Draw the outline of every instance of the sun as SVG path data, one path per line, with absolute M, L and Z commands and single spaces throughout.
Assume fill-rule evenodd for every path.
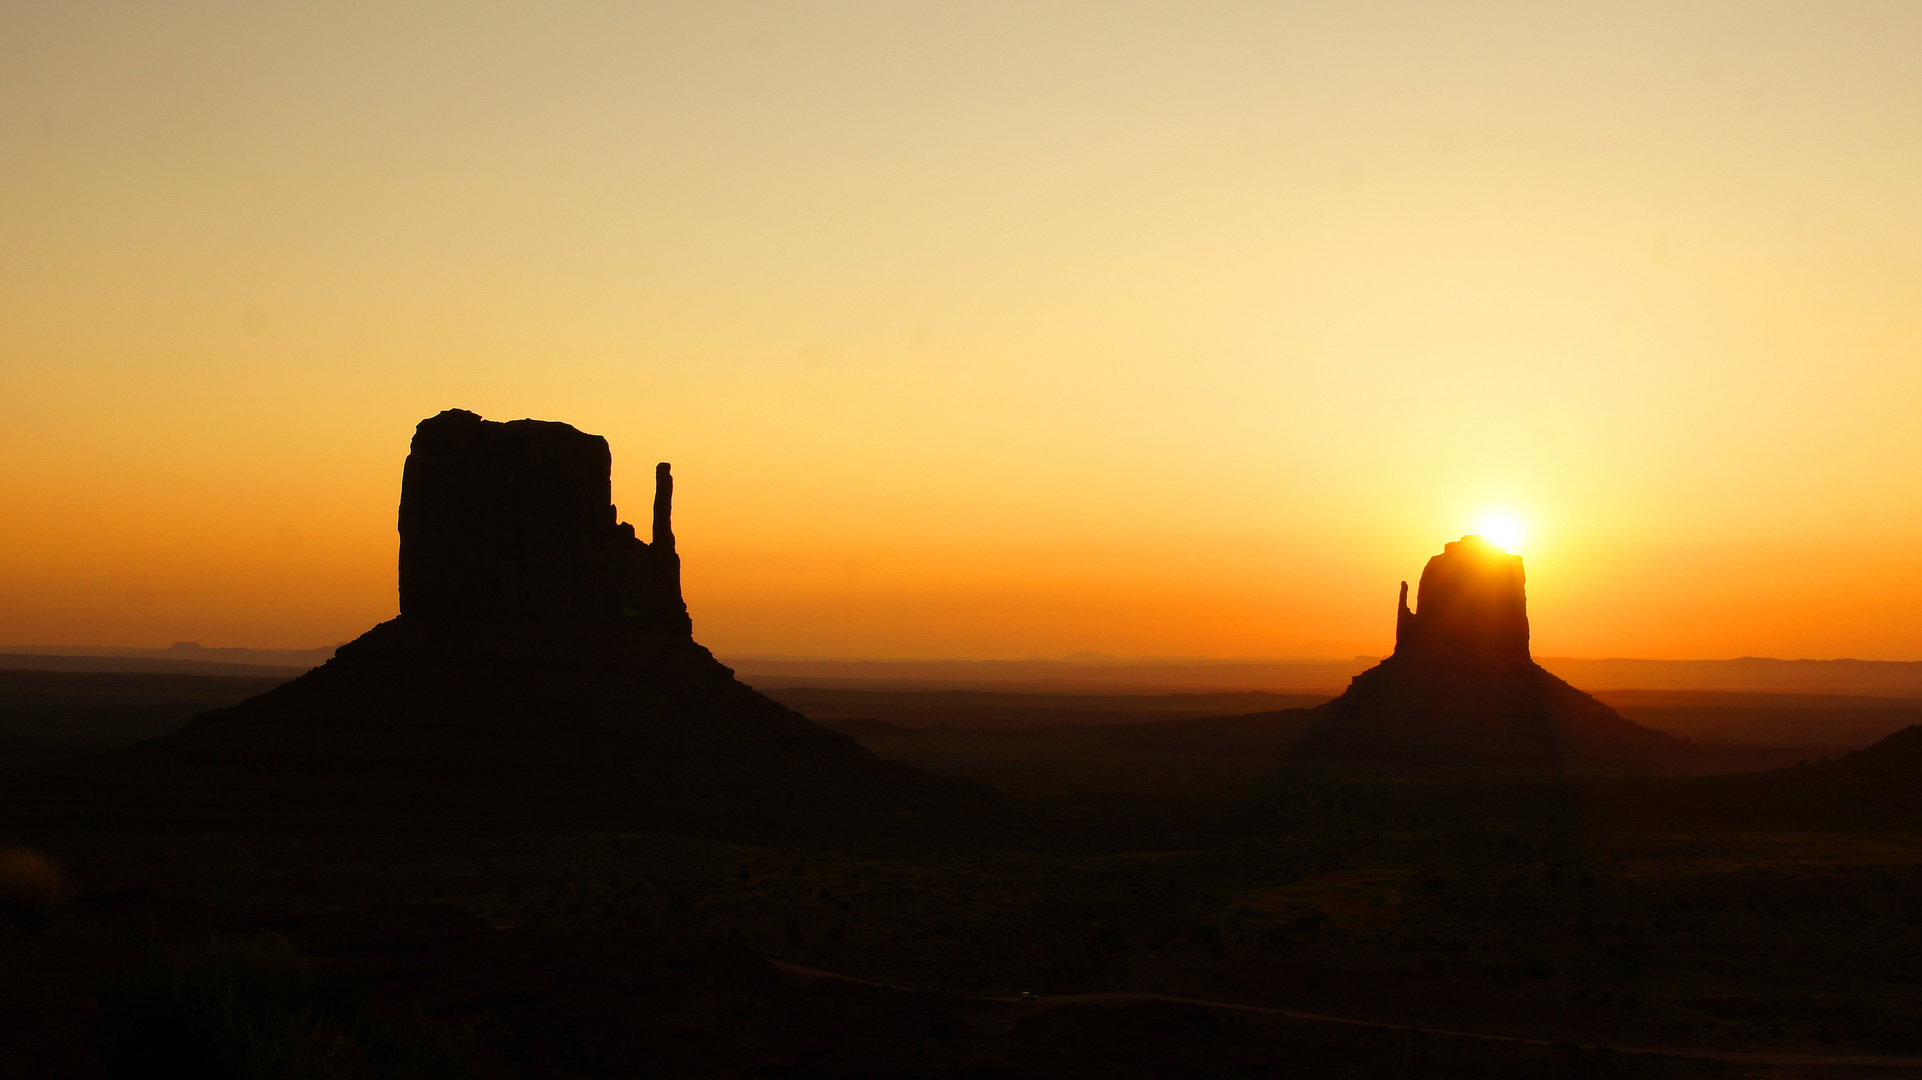
M 1525 531 L 1519 519 L 1514 515 L 1505 511 L 1495 511 L 1483 515 L 1478 522 L 1476 532 L 1509 553 L 1517 552 L 1525 539 Z

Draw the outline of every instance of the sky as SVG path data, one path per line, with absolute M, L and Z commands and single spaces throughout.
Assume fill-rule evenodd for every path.
M 1538 656 L 1922 658 L 1922 5 L 1903 3 L 685 3 L 10 3 L 0 14 L 0 644 L 316 646 L 345 641 L 395 613 L 396 501 L 412 425 L 445 408 L 565 421 L 610 439 L 622 516 L 645 522 L 654 461 L 674 462 L 679 543 L 697 637 L 718 653 L 880 657 L 1345 656 L 1390 648 L 1397 587 L 1447 542 L 1501 515 L 1520 531 Z

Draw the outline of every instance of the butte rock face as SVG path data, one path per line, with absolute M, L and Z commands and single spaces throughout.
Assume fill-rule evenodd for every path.
M 1466 536 L 1429 560 L 1420 578 L 1415 609 L 1408 607 L 1408 583 L 1402 583 L 1394 655 L 1357 677 L 1340 697 L 1318 708 L 1314 729 L 1303 748 L 1304 757 L 1345 763 L 1459 767 L 1550 772 L 1676 767 L 1699 755 L 1692 745 L 1635 723 L 1536 665 L 1530 655 L 1523 561 L 1478 536 Z
M 672 476 L 667 463 L 657 465 L 651 543 L 640 540 L 632 526 L 618 522 L 610 491 L 611 456 L 607 441 L 560 423 L 525 420 L 495 424 L 467 411 L 450 410 L 419 424 L 404 468 L 399 520 L 400 541 L 399 586 L 401 613 L 424 620 L 561 625 L 625 624 L 645 628 L 666 638 L 691 638 L 691 622 L 681 597 L 679 565 L 671 524 Z
M 972 798 L 962 785 L 891 764 L 744 685 L 692 637 L 672 528 L 672 476 L 659 464 L 649 538 L 619 520 L 610 499 L 611 456 L 606 440 L 563 424 L 528 420 L 499 423 L 453 409 L 419 423 L 405 467 L 400 506 L 399 615 L 337 650 L 333 660 L 266 694 L 197 719 L 173 735 L 69 766 L 72 778 L 137 785 L 160 805 L 219 816 L 247 806 L 302 820 L 393 814 L 523 821 L 615 821 L 703 829 L 752 828 L 855 819 L 876 811 L 933 809 Z

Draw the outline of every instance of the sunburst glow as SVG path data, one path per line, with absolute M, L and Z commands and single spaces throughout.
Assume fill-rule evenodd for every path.
M 1520 520 L 1513 514 L 1503 511 L 1487 513 L 1480 519 L 1475 530 L 1478 534 L 1510 553 L 1518 552 L 1526 537 L 1524 528 Z

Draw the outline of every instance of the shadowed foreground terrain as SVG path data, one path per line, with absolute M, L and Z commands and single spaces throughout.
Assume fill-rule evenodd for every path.
M 158 948 L 189 971 L 241 963 L 239 984 L 288 985 L 355 1025 L 354 1052 L 396 1075 L 551 1076 L 704 1075 L 1313 1076 L 1916 1075 L 1922 1068 L 1842 1060 L 1922 1056 L 1922 826 L 1915 815 L 1867 820 L 1732 820 L 1685 806 L 1666 818 L 1608 788 L 1566 784 L 1481 785 L 1294 772 L 1248 731 L 1256 718 L 1145 720 L 1173 705 L 1119 701 L 1114 724 L 994 723 L 996 703 L 1018 717 L 1046 703 L 994 697 L 974 723 L 916 723 L 916 701 L 862 699 L 868 750 L 989 787 L 1016 830 L 993 841 L 815 833 L 783 843 L 706 839 L 638 829 L 430 836 L 360 824 L 326 831 L 235 828 L 138 836 L 71 823 L 0 821 L 0 832 L 46 850 L 67 872 L 72 898 L 43 930 L 1 929 L 10 1042 L 57 1075 L 163 1075 L 129 1063 L 150 1010 L 183 1008 L 181 995 L 123 975 Z M 1145 993 L 1540 1042 L 1508 1043 L 1126 997 Z M 1655 782 L 1699 801 L 1703 782 L 1770 791 L 1767 775 Z M 1806 794 L 1854 765 L 1842 759 L 1786 770 Z M 1188 724 L 1216 732 L 1214 743 L 1156 738 L 1156 728 Z M 1888 795 L 1915 790 L 1909 764 L 1892 761 Z M 1631 1053 L 1634 1047 L 1723 1056 L 1701 1059 Z M 795 969 L 847 975 L 909 990 L 810 976 Z M 1838 798 L 1862 790 L 1843 775 Z

